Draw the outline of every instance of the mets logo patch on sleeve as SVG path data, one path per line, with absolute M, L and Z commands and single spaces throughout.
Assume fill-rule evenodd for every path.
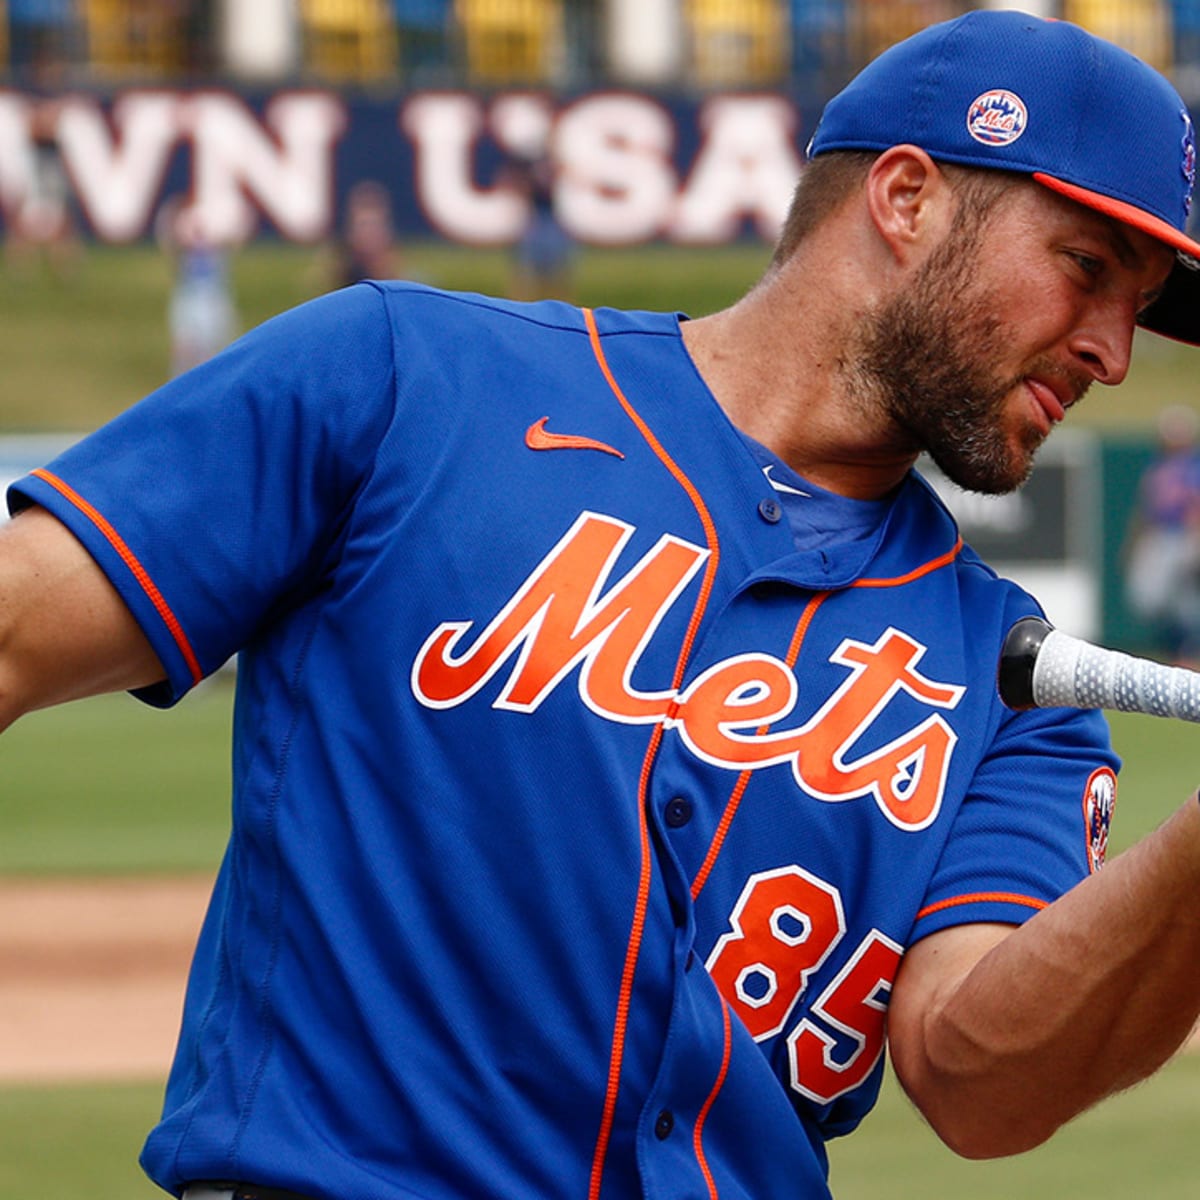
M 1102 767 L 1092 773 L 1086 785 L 1083 802 L 1089 869 L 1093 873 L 1103 866 L 1106 859 L 1111 823 L 1116 801 L 1117 783 L 1115 774 L 1110 767 Z

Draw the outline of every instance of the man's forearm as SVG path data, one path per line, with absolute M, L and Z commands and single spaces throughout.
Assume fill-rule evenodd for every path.
M 1063 1123 L 1106 1096 L 1146 1077 L 1165 1062 L 1187 1037 L 1200 1012 L 1200 805 L 1195 797 L 1158 830 L 1016 930 L 1006 934 L 990 926 L 947 931 L 914 946 L 897 982 L 892 1011 L 893 1057 L 903 1084 L 941 1136 L 959 1152 L 975 1158 L 1014 1153 L 1039 1144 Z

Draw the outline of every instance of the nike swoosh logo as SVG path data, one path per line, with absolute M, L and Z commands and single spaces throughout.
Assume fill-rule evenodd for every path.
M 772 476 L 772 472 L 774 464 L 768 464 L 762 468 L 763 473 L 771 487 L 778 492 L 795 495 L 807 498 L 811 498 L 811 493 L 798 489 L 780 481 L 775 480 Z
M 555 433 L 544 429 L 549 417 L 543 417 L 529 427 L 525 435 L 525 444 L 530 448 L 536 450 L 556 450 L 560 449 L 597 450 L 623 459 L 625 454 L 608 444 L 585 436 Z

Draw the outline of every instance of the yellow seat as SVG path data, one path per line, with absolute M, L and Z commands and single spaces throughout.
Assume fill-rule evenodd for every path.
M 790 58 L 789 24 L 781 0 L 687 0 L 685 11 L 691 54 L 691 68 L 696 82 L 705 85 L 733 86 L 776 82 L 786 75 Z
M 851 43 L 851 60 L 863 66 L 891 46 L 930 25 L 959 15 L 968 5 L 951 0 L 859 0 L 849 8 L 849 27 Z
M 1169 72 L 1173 66 L 1171 13 L 1169 5 L 1160 0 L 1064 0 L 1063 17 L 1123 47 L 1161 71 Z
M 306 72 L 327 80 L 342 82 L 367 82 L 385 80 L 396 73 L 395 30 L 388 5 L 382 0 L 300 0 L 299 9 L 303 39 L 303 59 Z
M 182 9 L 148 0 L 83 0 L 83 11 L 89 64 L 94 72 L 102 76 L 167 76 L 183 70 L 187 64 L 187 31 Z
M 561 69 L 563 50 L 563 18 L 560 0 L 456 0 L 456 17 L 462 32 L 469 78 L 474 84 L 547 83 L 555 79 Z

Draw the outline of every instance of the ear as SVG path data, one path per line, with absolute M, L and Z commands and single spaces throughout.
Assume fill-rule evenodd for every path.
M 953 213 L 953 200 L 948 182 L 937 165 L 926 152 L 913 145 L 897 145 L 880 154 L 869 171 L 866 183 L 867 207 L 876 229 L 899 261 L 905 262 L 943 234 Z

